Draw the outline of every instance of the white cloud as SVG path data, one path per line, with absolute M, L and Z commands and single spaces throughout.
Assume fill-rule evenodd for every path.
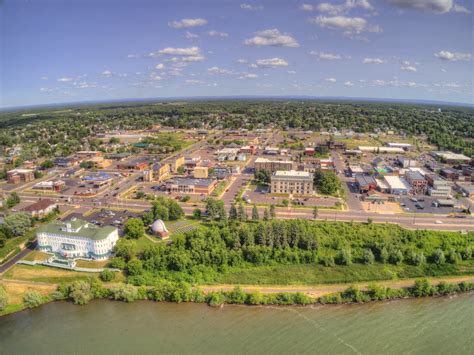
M 314 6 L 310 4 L 304 3 L 299 6 L 299 10 L 306 11 L 312 11 L 314 10 Z
M 165 69 L 165 65 L 162 63 L 158 63 L 157 65 L 156 63 L 155 69 L 160 70 L 161 70 Z
M 259 11 L 263 10 L 263 6 L 259 5 L 253 5 L 245 3 L 241 3 L 243 4 L 240 4 L 240 8 L 245 10 L 254 11 Z
M 280 58 L 271 58 L 267 59 L 261 59 L 256 61 L 256 66 L 262 68 L 272 68 L 288 66 L 288 64 L 284 59 Z
M 218 66 L 214 66 L 207 69 L 208 73 L 213 74 L 217 74 L 228 75 L 233 74 L 233 72 L 229 70 L 217 67 Z
M 106 70 L 102 72 L 101 75 L 107 77 L 108 77 L 112 76 L 112 72 L 110 70 Z
M 40 92 L 46 93 L 50 93 L 56 90 L 57 89 L 42 87 L 40 88 Z
M 282 33 L 276 28 L 274 29 L 270 29 L 262 31 L 256 32 L 254 37 L 244 41 L 244 44 L 248 45 L 263 46 L 268 46 L 291 47 L 299 47 L 298 42 L 294 38 L 287 34 Z
M 343 30 L 345 35 L 350 36 L 364 32 L 372 32 L 377 33 L 382 32 L 382 28 L 377 25 L 370 25 L 366 19 L 358 17 L 334 16 L 330 17 L 324 16 L 318 16 L 318 17 L 310 19 L 310 23 L 311 22 L 320 26 L 321 27 L 326 28 Z
M 332 83 L 336 83 L 338 81 L 334 78 L 326 78 L 325 81 Z
M 436 53 L 435 52 L 434 56 L 442 60 L 451 61 L 469 61 L 472 59 L 472 55 L 469 53 L 453 52 L 445 51 L 441 51 Z
M 72 77 L 62 77 L 56 80 L 59 82 L 70 82 L 74 80 Z
M 342 55 L 338 54 L 322 52 L 311 51 L 310 54 L 314 56 L 319 60 L 341 60 L 345 58 L 348 59 L 350 59 L 350 57 L 343 57 Z
M 41 80 L 48 80 L 48 77 L 47 76 L 43 76 L 42 75 Z
M 402 66 L 400 68 L 402 71 L 417 72 L 417 68 L 408 61 L 402 61 Z
M 386 61 L 380 58 L 366 58 L 363 60 L 363 64 L 382 64 Z
M 297 73 L 295 72 L 297 71 L 292 70 L 288 70 L 290 71 L 287 71 L 287 73 L 292 75 Z
M 155 81 L 159 81 L 163 79 L 161 76 L 154 74 L 156 73 L 151 73 L 150 75 L 150 79 Z
M 403 9 L 411 9 L 431 12 L 438 13 L 446 13 L 454 9 L 453 0 L 389 0 L 391 4 Z
M 244 73 L 238 78 L 241 79 L 253 79 L 258 78 L 258 75 L 257 74 L 249 73 Z
M 354 85 L 354 83 L 350 81 L 346 81 L 345 83 L 344 81 L 344 86 L 351 87 L 355 86 Z
M 228 37 L 228 33 L 224 32 L 216 31 L 217 30 L 212 30 L 206 33 L 208 34 L 208 35 L 212 37 Z
M 239 59 L 236 61 L 240 64 L 247 64 L 248 62 L 248 60 L 244 59 Z
M 187 39 L 194 39 L 199 37 L 198 35 L 189 31 L 186 31 L 184 37 Z
M 366 10 L 373 10 L 372 6 L 368 0 L 346 0 L 344 3 L 337 5 L 330 3 L 324 2 L 326 3 L 320 3 L 317 7 L 318 11 L 327 13 L 331 15 L 335 15 L 343 13 L 356 8 L 360 8 Z
M 185 80 L 185 83 L 188 84 L 204 84 L 204 82 L 199 80 L 189 79 Z
M 455 4 L 452 9 L 453 12 L 455 12 L 469 14 L 472 12 L 465 7 L 457 4 Z
M 128 57 L 126 58 L 137 58 L 140 56 L 136 54 L 130 54 L 126 56 Z
M 200 55 L 200 51 L 199 47 L 194 46 L 194 47 L 181 48 L 167 47 L 158 51 L 158 54 L 167 55 L 191 56 L 196 56 Z M 156 53 L 151 53 L 152 56 L 156 55 L 154 54 Z
M 198 56 L 191 56 L 175 57 L 171 58 L 171 61 L 174 62 L 199 62 L 204 60 L 205 58 L 205 57 L 201 55 L 196 55 Z
M 168 23 L 169 26 L 173 28 L 179 29 L 184 28 L 188 28 L 206 25 L 208 21 L 202 18 L 196 18 L 194 19 L 183 19 L 179 21 L 173 21 Z

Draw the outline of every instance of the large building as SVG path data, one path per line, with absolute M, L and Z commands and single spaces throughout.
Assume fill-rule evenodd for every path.
M 154 163 L 151 168 L 143 172 L 143 179 L 145 182 L 160 181 L 164 180 L 170 173 L 170 164 Z
M 429 186 L 428 189 L 428 193 L 430 196 L 437 197 L 442 197 L 446 198 L 450 196 L 451 194 L 452 187 L 451 186 L 452 183 L 442 178 L 435 174 L 426 174 L 425 177 L 427 181 Z
M 264 170 L 270 173 L 273 173 L 277 171 L 289 171 L 293 169 L 293 163 L 292 161 L 284 160 L 284 161 L 265 159 L 267 158 L 260 158 L 260 157 L 255 160 L 255 171 Z
M 179 168 L 185 165 L 185 160 L 184 156 L 181 156 L 174 159 L 169 163 L 171 172 L 173 173 L 177 173 Z
M 15 184 L 17 184 L 21 182 L 29 182 L 34 180 L 34 174 L 33 170 L 29 169 L 14 169 L 7 172 L 7 179 L 8 183 Z
M 298 171 L 291 170 L 289 171 L 276 171 L 271 177 L 271 182 L 270 189 L 271 193 L 283 193 L 304 195 L 313 194 L 313 176 L 310 172 Z
M 428 182 L 420 172 L 410 170 L 405 173 L 405 177 L 408 182 L 411 186 L 414 192 L 419 193 L 425 192 L 428 184 Z
M 203 194 L 207 195 L 211 193 L 215 188 L 218 183 L 216 179 L 206 178 L 199 179 L 199 178 L 177 177 L 166 181 L 165 186 L 167 191 L 171 192 Z
M 110 226 L 102 227 L 98 227 L 83 220 L 73 218 L 69 221 L 55 221 L 46 225 L 41 226 L 36 233 L 38 244 L 40 250 L 57 254 L 65 258 L 106 259 L 110 257 L 113 249 L 119 237 L 117 229 Z
M 384 175 L 383 182 L 386 187 L 387 185 L 387 189 L 390 194 L 399 195 L 407 195 L 411 188 L 409 184 L 403 177 L 386 175 L 385 177 Z
M 366 193 L 377 188 L 377 182 L 373 176 L 365 175 L 356 175 L 356 182 L 360 193 Z
M 58 206 L 56 202 L 52 200 L 48 199 L 43 199 L 26 207 L 21 210 L 28 213 L 33 217 L 36 217 L 41 218 L 47 215 L 55 210 Z

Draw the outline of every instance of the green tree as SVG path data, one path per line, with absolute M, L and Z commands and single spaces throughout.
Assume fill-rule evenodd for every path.
M 167 207 L 159 204 L 155 204 L 152 209 L 155 221 L 156 219 L 160 219 L 164 221 L 168 221 L 170 219 L 169 216 L 169 211 Z
M 20 212 L 9 215 L 4 218 L 4 229 L 8 237 L 14 237 L 23 235 L 31 228 L 32 222 L 31 216 L 25 212 Z
M 132 239 L 139 239 L 139 238 L 144 236 L 145 230 L 144 225 L 142 219 L 136 218 L 132 218 L 128 220 L 127 221 L 125 225 L 124 232 L 126 237 Z
M 237 209 L 235 205 L 236 204 L 232 204 L 229 210 L 229 220 L 237 220 L 238 216 Z
M 435 264 L 440 265 L 444 264 L 446 261 L 445 255 L 443 251 L 439 248 L 435 250 L 432 255 L 432 259 Z
M 7 208 L 11 208 L 15 206 L 21 202 L 19 195 L 15 192 L 12 192 L 8 198 L 7 198 L 5 203 Z
M 271 219 L 269 209 L 267 208 L 264 209 L 264 213 L 263 220 L 265 221 L 269 221 Z
M 120 258 L 121 258 L 127 262 L 135 255 L 136 248 L 136 244 L 135 241 L 124 239 L 119 239 L 116 244 L 114 249 L 115 251 L 115 255 Z
M 107 282 L 113 281 L 115 279 L 115 275 L 116 276 L 114 271 L 108 269 L 104 269 L 100 274 L 99 276 L 102 281 Z
M 316 220 L 318 216 L 318 213 L 319 211 L 317 206 L 314 206 L 313 209 L 313 219 L 315 219 Z
M 247 221 L 248 217 L 247 213 L 242 203 L 240 203 L 238 209 L 238 220 L 242 222 Z
M 258 209 L 256 205 L 257 204 L 254 204 L 252 210 L 252 220 L 254 221 L 258 221 L 259 219 L 259 214 Z
M 364 264 L 373 264 L 375 260 L 375 257 L 371 249 L 365 249 L 363 253 L 362 259 Z
M 193 211 L 193 217 L 197 219 L 200 219 L 202 215 L 201 209 L 197 208 L 196 207 Z
M 81 305 L 87 304 L 89 301 L 93 299 L 93 295 L 91 285 L 92 284 L 88 282 L 83 280 L 79 280 L 73 282 L 69 287 L 69 293 L 68 297 L 76 304 Z
M 276 212 L 275 207 L 272 203 L 269 208 L 270 219 L 275 219 L 276 217 Z
M 350 265 L 352 262 L 352 258 L 351 251 L 348 249 L 342 249 L 338 254 L 336 260 L 336 262 L 340 265 Z

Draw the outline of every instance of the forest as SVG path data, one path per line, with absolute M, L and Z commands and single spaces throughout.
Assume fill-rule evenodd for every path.
M 95 149 L 101 142 L 95 138 L 96 134 L 112 130 L 147 129 L 157 124 L 178 128 L 203 128 L 230 129 L 245 128 L 249 129 L 273 127 L 282 129 L 299 128 L 306 130 L 320 130 L 334 127 L 340 129 L 351 129 L 357 132 L 372 132 L 377 129 L 382 131 L 390 129 L 410 136 L 417 135 L 426 136 L 428 142 L 435 145 L 440 149 L 447 149 L 466 154 L 470 156 L 474 155 L 474 109 L 465 107 L 353 101 L 285 100 L 231 100 L 191 101 L 177 102 L 143 102 L 71 106 L 67 108 L 48 108 L 11 111 L 0 113 L 0 146 L 7 148 L 18 145 L 23 147 L 24 160 L 39 157 L 64 156 L 81 149 Z

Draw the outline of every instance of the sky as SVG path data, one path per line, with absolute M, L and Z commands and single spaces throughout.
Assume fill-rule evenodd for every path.
M 472 0 L 334 0 L 312 1 L 276 0 L 264 1 L 202 0 L 0 0 L 0 107 L 135 98 L 163 98 L 205 96 L 326 96 L 425 100 L 473 103 L 474 57 L 473 41 L 474 19 Z

